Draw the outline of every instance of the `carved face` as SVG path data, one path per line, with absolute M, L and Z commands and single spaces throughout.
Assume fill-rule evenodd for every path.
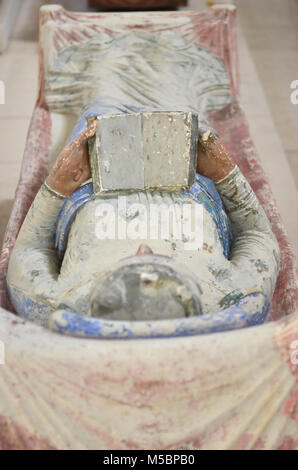
M 151 320 L 186 317 L 201 314 L 200 296 L 201 290 L 197 282 L 190 276 L 175 266 L 169 258 L 162 256 L 147 254 L 142 254 L 127 259 L 125 264 L 119 266 L 97 279 L 90 294 L 91 316 L 103 317 L 115 320 Z

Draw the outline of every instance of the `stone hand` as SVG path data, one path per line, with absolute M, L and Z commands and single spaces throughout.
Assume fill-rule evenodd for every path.
M 65 147 L 58 157 L 46 181 L 49 187 L 63 195 L 68 196 L 74 192 L 80 185 L 89 179 L 91 175 L 88 152 L 88 140 L 96 133 L 97 125 L 97 121 L 93 121 L 89 128 L 82 132 L 72 143 Z
M 216 182 L 222 179 L 229 174 L 235 165 L 224 146 L 220 143 L 219 137 L 213 129 L 203 126 L 199 128 L 198 156 L 197 161 L 197 171 L 204 176 L 205 176 Z

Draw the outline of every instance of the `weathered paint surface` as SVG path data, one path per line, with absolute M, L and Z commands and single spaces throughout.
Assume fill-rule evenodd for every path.
M 197 115 L 191 113 L 175 112 L 164 112 L 148 113 L 138 113 L 98 116 L 98 129 L 89 146 L 94 194 L 99 194 L 105 191 L 125 190 L 168 189 L 188 188 L 194 183 L 197 153 L 198 129 L 198 122 Z M 167 138 L 171 134 L 171 139 Z
M 295 268 L 293 253 L 287 241 L 268 183 L 260 165 L 255 149 L 249 135 L 248 128 L 242 112 L 237 103 L 238 84 L 235 19 L 235 10 L 222 8 L 210 9 L 203 12 L 157 13 L 146 14 L 146 22 L 142 25 L 142 14 L 102 14 L 88 15 L 67 12 L 60 8 L 45 7 L 41 16 L 42 32 L 42 41 L 53 46 L 40 49 L 41 78 L 38 105 L 35 109 L 24 158 L 22 178 L 17 193 L 17 198 L 7 232 L 1 260 L 2 271 L 1 284 L 2 305 L 9 305 L 6 293 L 5 277 L 9 256 L 21 223 L 28 208 L 48 171 L 49 156 L 51 140 L 51 118 L 44 101 L 44 69 L 49 60 L 55 58 L 58 51 L 72 44 L 83 43 L 102 30 L 113 36 L 122 31 L 127 31 L 134 27 L 154 31 L 169 29 L 177 31 L 188 41 L 204 47 L 222 59 L 228 68 L 232 93 L 233 103 L 223 110 L 209 114 L 209 121 L 219 132 L 232 156 L 248 179 L 267 213 L 279 242 L 281 253 L 281 267 L 270 313 L 272 320 L 282 316 L 283 312 L 294 312 L 297 299 L 297 291 L 295 279 Z
M 152 221 L 151 202 L 157 208 L 166 206 L 168 212 L 174 209 L 178 223 L 171 231 L 177 233 L 178 224 L 185 225 L 187 217 L 181 207 L 187 203 L 194 209 L 201 205 L 199 198 L 192 199 L 194 191 L 178 193 L 177 189 L 193 182 L 196 150 L 193 142 L 198 131 L 197 114 L 190 112 L 165 112 L 162 108 L 195 110 L 206 118 L 206 113 L 219 109 L 231 101 L 227 70 L 222 62 L 207 50 L 187 42 L 177 33 L 131 31 L 111 38 L 99 33 L 83 44 L 64 48 L 47 64 L 46 81 L 46 99 L 51 111 L 86 113 L 86 108 L 96 108 L 96 104 L 86 101 L 94 98 L 98 105 L 98 130 L 90 146 L 94 190 L 97 197 L 85 204 L 73 220 L 62 265 L 58 268 L 53 243 L 54 229 L 61 202 L 42 187 L 22 227 L 11 257 L 7 277 L 12 303 L 19 314 L 45 325 L 49 314 L 55 309 L 73 313 L 60 331 L 78 332 L 77 324 L 86 324 L 77 315 L 102 318 L 106 320 L 141 321 L 166 320 L 193 315 L 218 313 L 237 299 L 252 293 L 263 293 L 267 301 L 260 301 L 260 318 L 264 318 L 263 307 L 272 296 L 279 268 L 279 249 L 265 214 L 247 182 L 237 169 L 216 185 L 234 229 L 233 245 L 227 260 L 223 255 L 216 225 L 204 204 L 200 225 L 195 228 L 197 234 L 202 227 L 204 243 L 189 248 L 190 230 L 177 240 L 169 234 L 153 236 L 147 232 L 140 237 L 125 237 L 114 234 L 112 238 L 97 236 L 101 206 L 108 202 L 119 222 L 119 216 L 134 227 L 141 225 L 146 215 L 150 229 L 158 224 Z M 153 269 L 156 279 L 146 290 L 133 260 L 141 240 L 149 245 L 164 265 L 163 269 L 154 269 L 153 260 L 147 256 L 142 268 L 145 272 Z M 159 334 L 154 325 L 148 324 L 142 334 L 139 326 L 128 328 L 128 336 L 134 336 L 136 331 L 143 336 Z M 97 320 L 89 320 L 90 327 L 84 330 L 94 336 L 104 331 Z M 127 264 L 134 263 L 123 276 L 116 275 L 118 263 L 129 257 Z M 184 289 L 189 301 L 183 301 L 180 293 L 183 283 L 175 274 L 180 264 L 184 272 Z M 256 315 L 256 311 L 248 300 L 241 307 L 241 314 Z M 235 326 L 235 316 L 226 311 L 224 329 Z M 126 190 L 127 208 L 121 208 L 121 195 L 114 190 Z M 145 108 L 144 112 L 118 112 L 129 107 Z M 203 331 L 212 331 L 212 320 L 208 318 L 208 328 Z M 189 330 L 181 324 L 176 334 Z M 192 325 L 190 331 L 197 332 L 203 330 Z M 148 112 L 149 107 L 156 107 L 160 112 Z M 175 331 L 169 321 L 168 335 Z M 214 319 L 214 330 L 219 331 L 218 321 Z M 116 336 L 117 325 L 109 325 Z M 106 100 L 107 113 L 102 103 L 102 96 Z M 137 70 L 127 67 L 127 59 Z M 79 116 L 78 124 L 87 123 Z M 245 325 L 240 315 L 239 326 Z M 189 276 L 194 280 L 190 288 Z
M 220 56 L 228 67 L 232 86 L 233 104 L 209 117 L 256 193 L 271 221 L 281 249 L 281 269 L 271 309 L 271 319 L 275 320 L 291 313 L 285 320 L 239 331 L 196 337 L 130 342 L 116 341 L 102 342 L 63 337 L 15 317 L 5 309 L 0 311 L 0 339 L 4 340 L 7 350 L 5 366 L 0 366 L 1 395 L 0 412 L 5 418 L 1 422 L 20 429 L 26 429 L 26 438 L 0 442 L 6 448 L 43 448 L 45 440 L 48 446 L 59 448 L 183 448 L 232 448 L 297 449 L 297 424 L 295 420 L 297 397 L 297 366 L 291 361 L 292 345 L 298 330 L 297 297 L 294 259 L 267 180 L 262 169 L 250 136 L 246 120 L 237 102 L 238 80 L 236 46 L 235 9 L 210 9 L 204 12 L 117 14 L 113 15 L 69 13 L 57 6 L 42 10 L 41 25 L 46 27 L 43 32 L 53 46 L 47 49 L 46 55 L 54 55 L 56 51 L 72 43 L 81 43 L 103 28 L 111 35 L 134 26 L 151 30 L 175 28 L 191 40 Z M 20 226 L 36 193 L 47 174 L 51 141 L 51 116 L 44 102 L 44 61 L 40 49 L 40 95 L 33 115 L 23 162 L 22 172 L 14 207 L 6 233 L 1 259 L 1 305 L 8 309 L 5 279 L 9 257 Z M 47 23 L 50 19 L 58 28 L 50 35 Z
M 234 239 L 229 260 L 224 256 L 214 221 L 204 206 L 204 240 L 212 249 L 211 253 L 203 247 L 186 250 L 181 239 L 175 249 L 165 240 L 156 240 L 154 252 L 167 258 L 151 255 L 135 256 L 139 240 L 103 240 L 95 237 L 94 204 L 101 204 L 102 199 L 89 200 L 80 210 L 73 221 L 65 254 L 60 268 L 54 246 L 54 236 L 57 217 L 65 199 L 57 197 L 43 186 L 39 192 L 20 231 L 8 268 L 7 280 L 13 305 L 18 313 L 28 319 L 68 334 L 96 337 L 148 337 L 206 333 L 251 325 L 264 321 L 274 288 L 279 266 L 278 246 L 268 221 L 254 194 L 241 173 L 236 167 L 230 175 L 216 185 L 223 199 L 234 228 Z M 150 310 L 155 298 L 150 293 L 160 281 L 169 286 L 169 293 L 160 298 L 157 309 Z M 154 266 L 155 281 L 150 282 L 151 290 L 144 287 L 137 270 L 144 274 Z M 166 195 L 166 198 L 191 202 L 191 195 L 185 193 Z M 172 291 L 174 287 L 178 294 L 182 287 L 188 300 L 172 301 Z M 206 318 L 184 318 L 184 316 L 201 315 Z M 109 196 L 109 202 L 119 203 L 116 197 Z M 83 319 L 83 315 L 100 318 Z M 149 195 L 153 201 L 156 196 L 154 192 Z M 114 308 L 106 309 L 107 301 Z M 160 193 L 158 200 L 165 201 Z M 115 296 L 119 290 L 116 305 Z M 138 303 L 133 301 L 138 295 Z M 164 320 L 156 323 L 152 320 Z M 119 325 L 118 320 L 125 321 Z M 235 307 L 228 308 L 235 303 Z
M 297 423 L 295 419 L 293 397 L 297 390 L 297 365 L 289 368 L 291 339 L 297 330 L 298 320 L 293 314 L 286 322 L 271 323 L 242 330 L 192 337 L 127 341 L 114 340 L 102 341 L 67 337 L 14 317 L 8 312 L 1 310 L 0 336 L 6 344 L 6 364 L 0 367 L 0 386 L 1 392 L 0 413 L 11 428 L 7 438 L 14 433 L 15 425 L 26 431 L 16 443 L 19 448 L 42 448 L 46 445 L 60 449 L 206 449 L 297 448 Z M 288 354 L 281 357 L 281 349 Z M 4 440 L 5 448 L 11 444 Z
M 62 48 L 55 57 L 50 57 L 46 63 L 45 92 L 47 102 L 52 112 L 69 113 L 79 116 L 83 108 L 96 100 L 104 100 L 107 112 L 114 107 L 114 113 L 126 105 L 129 109 L 133 106 L 149 112 L 153 110 L 170 111 L 186 111 L 199 112 L 200 117 L 213 110 L 220 109 L 231 102 L 231 89 L 227 68 L 219 57 L 192 41 L 187 41 L 181 31 L 160 29 L 153 31 L 133 27 L 111 36 L 104 31 L 95 32 L 90 40 Z

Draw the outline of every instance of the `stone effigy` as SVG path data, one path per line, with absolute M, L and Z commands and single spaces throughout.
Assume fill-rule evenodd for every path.
M 70 334 L 97 337 L 150 336 L 191 334 L 229 329 L 262 323 L 266 318 L 279 269 L 279 250 L 269 222 L 248 183 L 233 162 L 213 131 L 205 129 L 200 138 L 197 156 L 198 122 L 191 113 L 179 113 L 175 112 L 132 113 L 98 118 L 62 151 L 48 177 L 38 194 L 23 224 L 10 259 L 7 280 L 12 304 L 19 314 L 40 324 Z M 192 217 L 196 227 L 178 233 L 179 225 L 185 228 L 189 213 L 186 208 L 193 210 L 200 209 L 200 218 Z M 169 226 L 169 213 L 174 210 L 176 221 L 166 232 L 154 226 L 163 216 Z M 66 198 L 72 194 L 75 202 L 76 190 L 86 198 L 76 210 Z M 61 220 L 66 217 L 66 209 L 73 212 L 67 236 L 61 229 Z M 92 183 L 83 186 L 91 175 L 87 143 L 91 139 Z M 119 225 L 125 222 L 125 230 L 115 232 L 115 213 L 121 213 L 117 220 Z M 103 224 L 110 227 L 109 237 L 106 229 L 100 233 L 103 221 L 97 222 L 110 207 Z M 135 229 L 141 225 L 145 216 L 146 222 L 145 230 L 136 234 Z M 160 217 L 154 222 L 152 215 L 152 202 Z M 84 325 L 84 316 L 91 318 L 88 333 Z M 203 320 L 196 325 L 199 315 L 209 315 L 209 321 Z M 118 320 L 132 322 L 124 330 Z M 145 327 L 134 325 L 133 321 L 146 321 Z M 58 229 L 56 235 L 58 254 L 55 249 L 54 238 L 58 219 Z M 169 320 L 161 328 L 155 320 Z M 120 206 L 124 199 L 126 207 L 122 216 Z M 180 319 L 180 324 L 172 325 L 172 319 Z M 135 165 L 135 178 L 130 177 Z M 186 322 L 184 317 L 191 317 L 193 321 Z M 156 228 L 156 234 L 152 237 L 152 228 Z
M 296 425 L 295 410 L 297 388 L 295 384 L 296 370 L 293 346 L 297 329 L 297 315 L 293 314 L 279 321 L 235 331 L 190 337 L 128 341 L 103 341 L 65 337 L 18 318 L 1 308 L 0 336 L 9 347 L 5 365 L 1 370 L 0 441 L 3 448 L 176 448 L 189 449 L 224 448 L 295 448 Z M 1 259 L 1 271 L 5 276 L 8 259 L 22 221 L 40 186 L 48 175 L 48 169 L 65 144 L 65 139 L 83 106 L 98 96 L 98 84 L 94 82 L 94 94 L 84 103 L 73 101 L 71 114 L 61 117 L 50 108 L 56 100 L 45 92 L 44 79 L 49 80 L 50 70 L 59 50 L 86 42 L 100 31 L 114 37 L 121 32 L 143 29 L 158 34 L 166 29 L 181 33 L 187 43 L 201 45 L 220 57 L 227 68 L 230 92 L 219 93 L 224 98 L 219 108 L 213 107 L 214 99 L 209 100 L 205 116 L 203 102 L 199 107 L 207 121 L 217 130 L 233 158 L 253 187 L 269 217 L 281 249 L 281 269 L 268 318 L 274 320 L 295 311 L 295 289 L 292 256 L 267 182 L 254 151 L 245 120 L 237 101 L 237 68 L 235 64 L 235 9 L 213 9 L 200 13 L 148 14 L 142 21 L 142 15 L 94 15 L 72 14 L 58 7 L 46 7 L 41 14 L 42 47 L 41 76 L 41 93 L 34 114 L 23 166 L 22 176 Z M 63 257 L 70 246 L 74 224 L 71 212 L 83 200 L 88 202 L 81 207 L 82 213 L 91 205 L 92 189 L 87 182 L 82 194 L 67 196 L 68 211 L 66 205 L 57 228 L 55 253 Z M 61 332 L 76 334 L 68 326 L 79 325 L 79 334 L 92 332 L 91 322 L 99 322 L 98 318 L 84 316 L 79 320 L 71 310 L 68 317 L 56 318 Z M 116 103 L 111 100 L 97 104 L 95 114 L 107 112 L 117 114 Z M 68 145 L 86 130 L 85 116 L 81 117 Z M 193 320 L 210 319 L 213 315 L 207 314 L 184 318 L 191 330 Z M 171 333 L 186 333 L 179 319 L 170 319 L 174 328 Z M 144 321 L 132 321 L 137 326 L 134 335 L 144 334 Z M 5 288 L 2 282 L 2 306 L 10 309 Z M 202 180 L 196 187 L 196 195 L 204 199 Z M 223 253 L 228 248 L 220 237 L 216 248 Z M 123 111 L 138 112 L 130 103 L 123 106 Z M 178 109 L 171 105 L 162 103 L 162 110 Z M 140 248 L 141 256 L 151 255 L 144 246 Z M 127 322 L 119 322 L 125 337 Z M 182 109 L 186 112 L 197 112 L 194 108 Z M 61 139 L 58 131 L 63 127 L 65 131 Z M 67 237 L 67 226 L 72 227 Z
M 75 134 L 87 113 L 87 123 L 96 110 L 98 125 L 96 135 L 89 142 L 94 198 L 86 199 L 73 218 L 65 244 L 60 266 L 54 246 L 54 233 L 60 211 L 65 212 L 62 198 L 79 189 L 80 199 L 89 189 L 82 187 L 90 173 L 86 140 L 91 131 L 84 131 L 77 137 L 71 136 L 69 145 L 61 152 L 44 186 L 40 191 L 23 225 L 10 260 L 7 279 L 11 302 L 19 314 L 45 326 L 78 335 L 89 336 L 84 329 L 84 317 L 113 320 L 154 322 L 144 326 L 144 333 L 139 323 L 137 336 L 161 336 L 160 326 L 153 321 L 182 318 L 182 323 L 175 327 L 171 323 L 162 325 L 163 335 L 172 335 L 216 331 L 261 323 L 265 320 L 279 270 L 279 249 L 266 216 L 249 186 L 215 136 L 207 129 L 203 134 L 196 157 L 198 123 L 196 109 L 203 120 L 211 109 L 219 109 L 231 99 L 225 66 L 207 50 L 186 43 L 176 32 L 153 35 L 146 32 L 129 32 L 112 40 L 104 34 L 98 34 L 82 45 L 64 49 L 49 68 L 46 95 L 51 109 L 60 112 L 66 109 L 80 115 Z M 121 192 L 126 191 L 127 209 L 122 218 L 128 220 L 128 212 L 135 211 L 131 225 L 137 226 L 145 216 L 149 226 L 144 233 L 127 238 L 127 233 L 114 233 L 111 240 L 100 237 L 97 217 L 103 204 L 113 206 L 112 214 L 120 212 Z M 157 210 L 165 206 L 165 219 L 173 209 L 183 227 L 187 218 L 183 207 L 187 205 L 194 211 L 197 205 L 203 210 L 192 237 L 197 240 L 190 248 L 190 233 L 172 237 L 177 227 L 153 237 L 149 232 L 153 225 L 150 200 Z M 124 331 L 117 322 L 114 326 L 90 320 L 91 336 L 122 336 Z M 218 316 L 188 325 L 183 318 L 206 314 Z M 124 335 L 136 336 L 135 325 L 131 323 Z M 150 253 L 140 253 L 140 239 Z M 126 112 L 118 115 L 114 111 L 126 108 Z M 204 191 L 205 201 L 196 193 Z M 171 112 L 162 111 L 166 105 Z

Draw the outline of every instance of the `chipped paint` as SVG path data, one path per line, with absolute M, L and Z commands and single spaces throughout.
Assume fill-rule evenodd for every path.
M 186 39 L 204 47 L 220 57 L 227 66 L 232 88 L 233 104 L 209 116 L 212 127 L 216 128 L 233 157 L 254 189 L 270 220 L 281 249 L 281 268 L 270 312 L 270 320 L 285 319 L 253 328 L 199 337 L 129 342 L 110 341 L 104 342 L 63 337 L 17 317 L 2 308 L 0 312 L 0 338 L 9 340 L 9 353 L 6 366 L 2 367 L 0 376 L 1 392 L 0 411 L 9 424 L 17 422 L 32 435 L 42 439 L 46 438 L 52 447 L 63 449 L 229 449 L 245 435 L 253 436 L 247 447 L 261 446 L 266 449 L 297 449 L 297 426 L 290 414 L 284 415 L 285 403 L 297 390 L 295 379 L 298 369 L 290 361 L 290 345 L 297 331 L 297 293 L 294 256 L 290 246 L 266 177 L 249 133 L 247 122 L 237 100 L 239 88 L 237 64 L 235 10 L 224 8 L 193 12 L 90 14 L 67 12 L 62 7 L 50 5 L 41 9 L 40 90 L 38 102 L 33 114 L 25 151 L 21 177 L 1 256 L 1 305 L 7 309 L 13 309 L 8 301 L 5 280 L 9 257 L 20 227 L 33 199 L 47 174 L 51 147 L 55 142 L 51 131 L 58 120 L 49 111 L 44 99 L 44 83 L 45 63 L 67 45 L 84 42 L 101 29 L 112 36 L 136 27 L 150 31 L 173 29 L 180 32 Z M 146 391 L 146 383 L 165 383 L 158 394 L 147 395 L 147 400 L 134 393 L 134 385 L 141 382 Z M 270 401 L 275 401 L 265 424 L 258 425 L 264 399 L 270 392 Z M 32 396 L 39 402 L 32 412 Z M 30 440 L 24 440 L 24 448 L 30 448 Z M 87 388 L 87 377 L 93 377 Z M 36 446 L 43 449 L 43 444 L 39 441 Z M 199 404 L 199 408 L 194 408 L 194 402 Z

